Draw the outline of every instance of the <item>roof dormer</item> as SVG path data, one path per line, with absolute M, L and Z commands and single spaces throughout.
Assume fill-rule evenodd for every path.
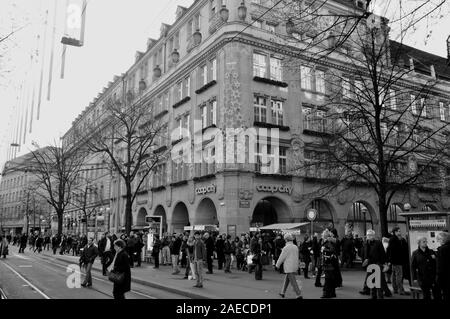
M 161 37 L 166 37 L 171 26 L 167 24 L 163 23 L 162 22 L 160 30 L 161 34 Z
M 184 7 L 180 6 L 178 6 L 176 12 L 176 20 L 180 19 L 187 11 L 188 9 Z

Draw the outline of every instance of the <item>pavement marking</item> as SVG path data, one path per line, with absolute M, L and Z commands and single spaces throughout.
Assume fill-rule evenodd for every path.
M 0 287 L 0 299 L 8 299 L 6 295 L 2 289 Z
M 44 257 L 42 261 L 44 261 L 53 265 L 56 266 L 66 269 L 67 269 L 67 266 L 63 266 L 63 265 L 59 263 L 61 260 L 56 258 L 59 262 L 53 262 L 53 263 L 47 260 L 45 260 L 46 258 Z M 131 294 L 132 293 L 146 297 L 150 299 L 156 299 L 158 298 L 139 292 L 134 290 L 130 290 Z M 110 281 L 109 280 L 105 280 L 94 275 L 92 275 L 92 278 L 99 281 L 104 282 L 110 283 Z M 95 290 L 111 297 L 111 295 L 105 293 L 94 288 L 93 289 Z
M 4 261 L 3 263 L 5 266 L 6 267 L 14 273 L 21 279 L 31 287 L 42 296 L 46 299 L 52 299 L 44 293 L 35 286 L 21 275 L 7 264 Z
M 22 268 L 31 268 L 34 266 L 30 265 L 20 265 L 17 267 Z
M 20 255 L 16 254 L 14 254 L 14 256 L 25 260 L 29 260 L 31 258 L 24 257 Z

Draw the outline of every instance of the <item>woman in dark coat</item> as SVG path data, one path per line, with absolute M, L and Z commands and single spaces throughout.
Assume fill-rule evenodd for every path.
M 116 253 L 113 263 L 113 272 L 120 273 L 124 273 L 125 275 L 124 281 L 121 283 L 114 283 L 113 292 L 114 299 L 125 299 L 125 293 L 131 290 L 131 278 L 130 261 L 129 263 L 130 258 L 125 250 L 126 245 L 123 240 L 118 239 L 114 242 L 114 246 Z

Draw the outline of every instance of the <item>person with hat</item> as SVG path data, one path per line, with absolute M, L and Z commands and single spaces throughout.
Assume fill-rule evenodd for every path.
M 279 256 L 275 266 L 276 269 L 280 268 L 282 264 L 283 266 L 285 275 L 280 295 L 283 299 L 285 297 L 285 293 L 290 283 L 291 284 L 297 296 L 297 299 L 303 299 L 301 291 L 297 283 L 296 276 L 299 266 L 299 251 L 297 246 L 293 244 L 293 238 L 291 234 L 285 234 L 284 239 L 286 243 Z

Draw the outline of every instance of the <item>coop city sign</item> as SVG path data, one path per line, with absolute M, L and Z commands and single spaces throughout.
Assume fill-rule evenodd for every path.
M 212 185 L 196 188 L 195 192 L 196 192 L 197 195 L 203 195 L 209 193 L 215 193 L 216 191 L 216 186 L 212 184 Z
M 266 192 L 275 193 L 277 192 L 282 193 L 286 193 L 291 194 L 293 189 L 293 188 L 286 185 L 257 185 L 256 187 L 257 191 L 262 192 Z

